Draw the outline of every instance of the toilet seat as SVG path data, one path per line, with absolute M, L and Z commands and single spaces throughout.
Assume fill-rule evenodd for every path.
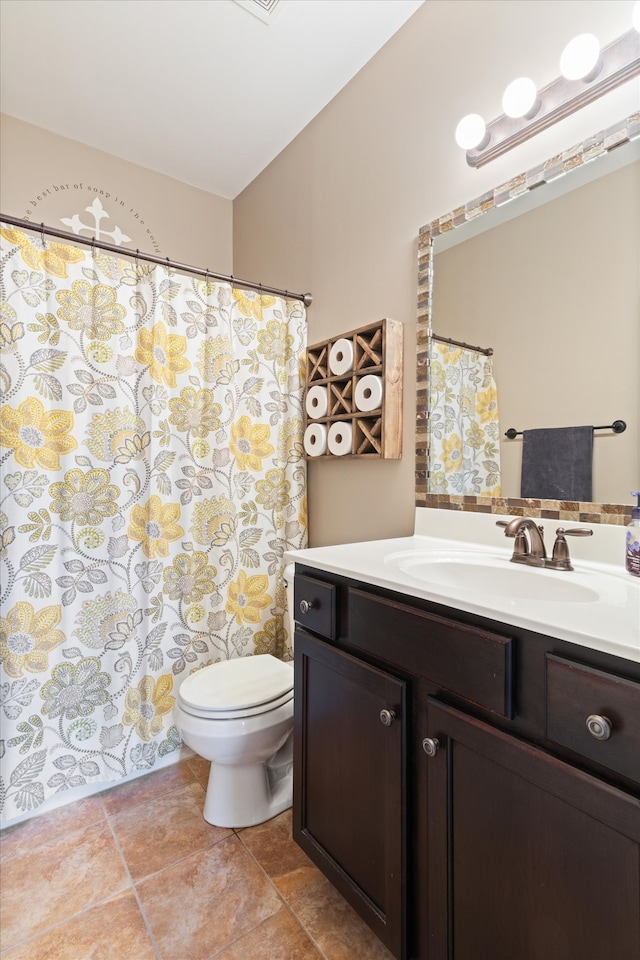
M 270 655 L 264 655 L 243 657 L 214 664 L 199 670 L 184 680 L 178 694 L 178 700 L 182 709 L 193 716 L 214 720 L 237 719 L 259 715 L 275 709 L 293 699 L 293 670 L 291 664 L 285 663 Z

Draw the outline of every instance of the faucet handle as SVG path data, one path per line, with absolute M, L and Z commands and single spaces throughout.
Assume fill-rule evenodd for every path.
M 508 524 L 511 521 L 500 520 L 496 522 L 496 526 L 505 528 Z
M 559 526 L 556 530 L 556 540 L 554 544 L 552 556 L 551 560 L 547 562 L 547 565 L 559 570 L 572 570 L 573 566 L 570 560 L 568 545 L 565 538 L 567 536 L 593 536 L 593 530 L 586 528 L 574 528 L 566 529 Z

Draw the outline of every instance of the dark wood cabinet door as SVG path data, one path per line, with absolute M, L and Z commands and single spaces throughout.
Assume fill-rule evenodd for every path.
M 640 954 L 640 800 L 534 747 L 429 698 L 424 735 L 439 740 L 440 747 L 434 758 L 427 758 L 428 811 L 427 894 L 429 960 L 639 960 Z
M 405 956 L 405 857 L 404 822 L 405 684 L 387 673 L 372 667 L 298 629 L 295 636 L 294 824 L 294 838 L 397 958 Z

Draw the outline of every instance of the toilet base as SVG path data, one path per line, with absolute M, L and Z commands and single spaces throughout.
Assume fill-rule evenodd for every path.
M 205 820 L 215 826 L 237 828 L 252 826 L 267 821 L 292 806 L 293 775 L 292 770 L 292 735 L 267 764 L 261 763 L 242 765 L 229 765 L 213 762 L 211 764 L 203 814 Z

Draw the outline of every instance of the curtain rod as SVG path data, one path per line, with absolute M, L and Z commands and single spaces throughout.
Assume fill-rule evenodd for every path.
M 446 343 L 468 349 L 488 356 L 492 356 L 494 352 L 493 348 L 484 348 L 453 339 L 445 337 L 432 333 L 431 338 L 440 342 Z
M 306 308 L 310 306 L 313 300 L 312 293 L 299 294 L 254 282 L 239 279 L 231 275 L 224 275 L 209 270 L 188 265 L 165 258 L 119 246 L 92 239 L 84 238 L 74 234 L 41 224 L 36 225 L 26 220 L 0 214 L 0 221 L 24 229 L 52 236 L 73 242 L 83 244 L 120 255 L 162 265 L 209 279 L 228 282 L 240 288 L 255 290 L 261 293 L 275 294 L 290 299 L 302 300 Z

